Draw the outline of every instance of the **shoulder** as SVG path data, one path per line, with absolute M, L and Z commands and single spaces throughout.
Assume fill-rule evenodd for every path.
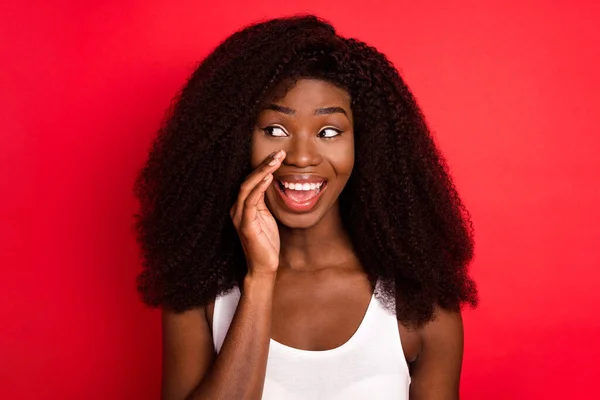
M 438 306 L 436 306 L 433 319 L 424 326 L 421 330 L 421 335 L 423 342 L 423 346 L 430 345 L 456 345 L 463 342 L 463 323 L 461 311 L 456 311 L 448 310 Z
M 162 308 L 162 344 L 163 348 L 162 377 L 162 398 L 185 398 L 194 388 L 198 383 L 198 377 L 204 376 L 215 358 L 211 332 L 206 317 L 205 307 L 197 307 L 183 312 L 176 312 L 166 308 Z
M 454 311 L 436 307 L 434 314 L 434 318 L 419 330 L 421 345 L 420 351 L 412 366 L 411 398 L 422 399 L 458 399 L 461 368 L 462 364 L 464 337 L 462 316 L 460 311 Z
M 214 311 L 215 300 L 211 300 L 208 304 L 183 311 L 176 311 L 166 307 L 161 308 L 161 321 L 163 337 L 163 341 L 170 341 L 172 338 L 175 343 L 180 342 L 183 336 L 190 339 L 210 336 Z

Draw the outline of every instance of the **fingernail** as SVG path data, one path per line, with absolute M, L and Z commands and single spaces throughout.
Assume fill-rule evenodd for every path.
M 268 163 L 269 166 L 273 166 L 277 164 L 278 160 L 281 158 L 282 154 L 282 150 L 280 150 L 276 152 L 272 155 L 273 160 Z

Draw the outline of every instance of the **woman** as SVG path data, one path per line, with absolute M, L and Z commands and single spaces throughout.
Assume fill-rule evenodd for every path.
M 135 187 L 141 206 L 136 222 L 144 267 L 138 285 L 146 303 L 163 308 L 163 399 L 407 399 L 435 399 L 458 399 L 463 346 L 460 306 L 477 304 L 477 290 L 467 271 L 473 247 L 469 215 L 462 204 L 416 102 L 395 68 L 381 53 L 359 41 L 338 36 L 331 25 L 313 16 L 275 19 L 246 28 L 232 35 L 203 61 L 182 90 L 151 151 Z

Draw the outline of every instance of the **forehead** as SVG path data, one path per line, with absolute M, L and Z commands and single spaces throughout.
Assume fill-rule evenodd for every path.
M 277 104 L 292 108 L 299 111 L 305 110 L 309 112 L 322 107 L 341 106 L 350 111 L 350 96 L 347 91 L 334 85 L 326 81 L 314 79 L 299 79 L 284 95 L 273 101 Z

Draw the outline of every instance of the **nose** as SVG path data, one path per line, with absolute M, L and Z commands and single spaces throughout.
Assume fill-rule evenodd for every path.
M 317 141 L 318 139 L 311 134 L 305 135 L 296 135 L 289 140 L 287 148 L 285 148 L 286 152 L 286 157 L 283 162 L 285 164 L 294 166 L 298 168 L 304 168 L 318 165 L 322 162 L 322 158 Z

